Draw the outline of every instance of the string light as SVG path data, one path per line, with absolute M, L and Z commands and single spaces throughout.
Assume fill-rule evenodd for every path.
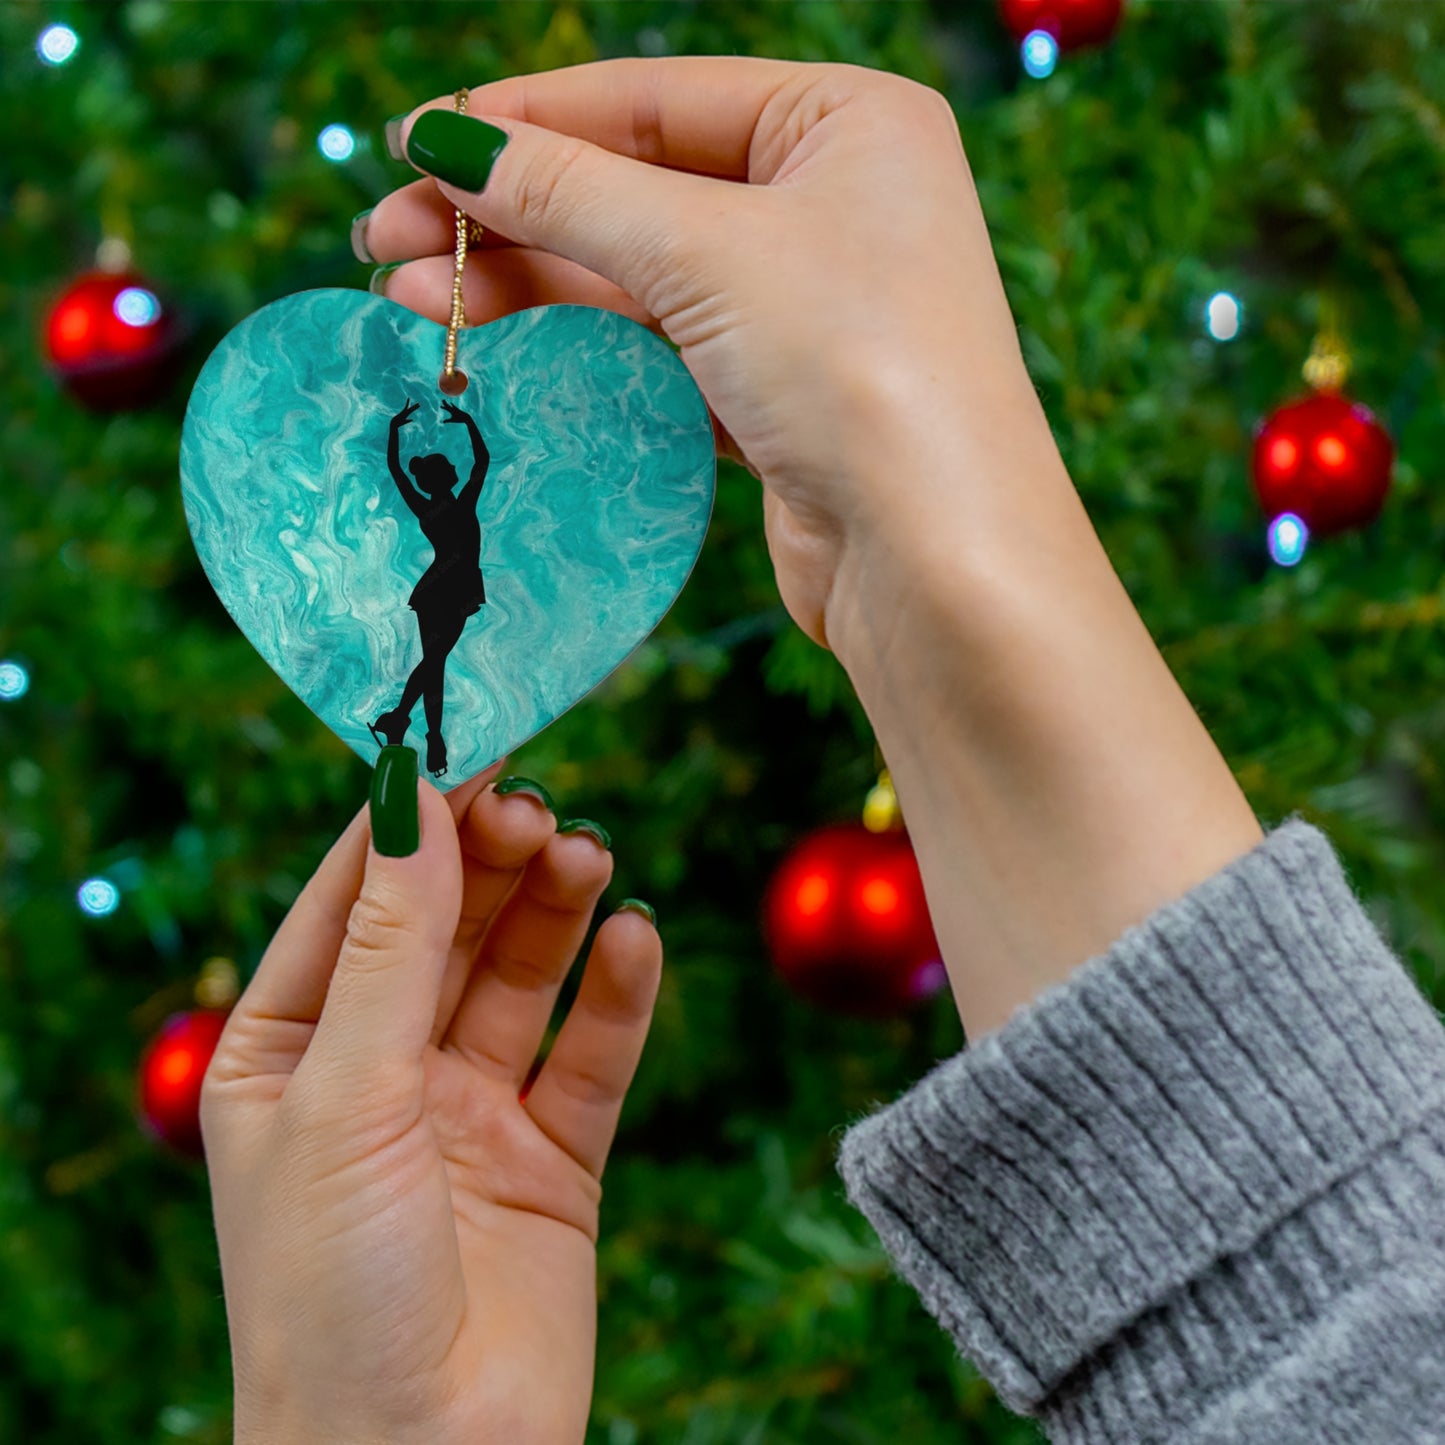
M 74 30 L 63 24 L 55 24 L 46 28 L 40 35 L 36 43 L 36 51 L 42 61 L 48 65 L 58 67 L 68 62 L 75 54 L 79 46 L 79 38 Z
M 346 125 L 333 124 L 326 126 L 319 134 L 317 144 L 322 154 L 329 160 L 336 163 L 343 162 L 351 158 L 356 148 L 356 141 L 353 133 Z
M 10 660 L 0 661 L 0 701 L 9 702 L 18 700 L 26 694 L 30 685 L 29 672 L 20 664 Z
M 1059 54 L 1059 45 L 1054 36 L 1046 30 L 1038 29 L 1029 33 L 1021 44 L 1021 56 L 1024 69 L 1029 76 L 1038 79 L 1047 78 L 1055 71 Z
M 77 901 L 82 911 L 91 917 L 105 917 L 115 912 L 120 902 L 120 892 L 114 883 L 104 877 L 92 877 L 83 883 L 77 893 Z
M 161 313 L 161 305 L 155 294 L 144 288 L 131 286 L 124 289 L 116 297 L 112 308 L 116 317 L 125 324 L 134 327 L 144 327 L 156 321 Z
M 922 964 L 910 980 L 908 992 L 911 998 L 920 999 L 929 997 L 943 988 L 947 981 L 946 968 L 941 959 L 933 959 Z
M 1302 519 L 1293 513 L 1285 512 L 1276 517 L 1270 524 L 1268 532 L 1268 546 L 1271 557 L 1278 565 L 1288 567 L 1296 565 L 1303 557 L 1309 538 L 1308 528 Z
M 1208 333 L 1214 340 L 1222 342 L 1234 339 L 1239 333 L 1243 320 L 1243 307 L 1236 297 L 1222 290 L 1211 297 L 1205 309 L 1205 323 Z

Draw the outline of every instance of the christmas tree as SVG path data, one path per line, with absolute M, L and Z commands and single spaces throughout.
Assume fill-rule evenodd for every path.
M 234 958 L 243 984 L 297 889 L 366 794 L 368 771 L 275 678 L 215 599 L 190 543 L 176 483 L 181 414 L 199 363 L 225 330 L 264 303 L 308 287 L 367 285 L 347 243 L 350 217 L 414 175 L 385 155 L 383 120 L 461 85 L 613 55 L 743 53 L 884 67 L 940 88 L 954 104 L 1031 368 L 1080 494 L 1132 598 L 1267 826 L 1299 811 L 1330 834 L 1378 923 L 1437 1003 L 1445 1002 L 1444 490 L 1433 484 L 1444 447 L 1445 10 L 1364 0 L 1284 6 L 1132 0 L 1112 40 L 1077 50 L 1017 42 L 986 0 L 572 4 L 18 3 L 0 9 L 0 336 L 5 446 L 0 502 L 0 1219 L 0 1439 L 55 1445 L 230 1441 L 232 1375 L 204 1166 L 165 1149 L 137 1121 L 137 1060 L 169 1015 L 191 1007 L 204 961 Z M 826 823 L 856 818 L 881 762 L 844 673 L 790 623 L 773 586 L 755 480 L 723 463 L 710 535 L 686 590 L 654 636 L 600 689 L 512 757 L 511 771 L 544 780 L 565 812 L 607 824 L 618 864 L 605 906 L 635 894 L 655 903 L 669 959 L 652 1034 L 604 1183 L 597 1388 L 590 1439 L 601 1445 L 791 1445 L 1032 1441 L 892 1272 L 833 1169 L 837 1133 L 964 1044 L 949 994 L 883 1021 L 830 1013 L 790 993 L 769 965 L 760 917 L 768 881 L 793 844 Z M 1348 351 L 1348 395 L 1370 407 L 1396 447 L 1391 488 L 1377 521 L 1330 537 L 1268 536 L 1249 472 L 1256 424 L 1306 390 L 1299 371 L 1323 335 Z M 57 371 L 46 318 L 97 257 L 131 279 L 133 325 L 175 318 L 166 361 L 122 410 L 91 410 Z

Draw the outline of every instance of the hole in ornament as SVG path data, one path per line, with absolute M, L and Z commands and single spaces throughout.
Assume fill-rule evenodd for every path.
M 444 372 L 439 379 L 439 386 L 443 393 L 450 396 L 458 396 L 466 390 L 468 383 L 468 378 L 464 372 L 456 370 L 449 376 Z

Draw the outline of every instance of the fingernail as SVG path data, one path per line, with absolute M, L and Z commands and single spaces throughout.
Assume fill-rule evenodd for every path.
M 416 167 L 467 192 L 479 192 L 485 187 L 494 163 L 510 138 L 505 132 L 486 122 L 446 110 L 434 109 L 423 112 L 414 124 L 406 141 L 406 156 Z
M 367 244 L 366 235 L 367 223 L 374 208 L 369 208 L 357 214 L 352 220 L 350 230 L 350 243 L 354 254 L 361 263 L 373 265 L 376 263 L 376 258 L 371 254 Z
M 655 910 L 648 904 L 642 900 L 633 898 L 627 898 L 618 905 L 617 912 L 628 911 L 634 911 L 646 917 L 649 922 L 655 926 L 656 922 Z
M 367 289 L 374 295 L 385 297 L 390 274 L 401 266 L 404 262 L 399 262 L 380 266 L 372 273 Z
M 402 127 L 409 112 L 389 118 L 385 123 L 384 130 L 385 143 L 388 153 L 394 160 L 403 161 L 405 157 L 402 146 L 401 133 Z
M 494 792 L 504 796 L 516 793 L 523 793 L 537 798 L 550 811 L 555 812 L 555 804 L 548 790 L 541 783 L 519 776 L 509 776 L 494 785 Z
M 406 857 L 416 852 L 419 846 L 419 810 L 417 792 L 418 763 L 416 750 L 402 745 L 388 745 L 381 749 L 373 772 L 370 800 L 370 814 L 373 842 L 378 854 L 390 857 Z
M 594 821 L 586 819 L 573 819 L 561 823 L 556 831 L 560 834 L 585 833 L 591 836 L 605 849 L 611 850 L 611 838 L 606 829 Z

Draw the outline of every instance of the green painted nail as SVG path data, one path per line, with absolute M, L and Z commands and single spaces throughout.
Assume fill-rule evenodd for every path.
M 593 837 L 604 849 L 611 850 L 611 838 L 606 829 L 594 821 L 586 819 L 572 819 L 561 823 L 557 830 L 560 834 L 586 833 Z
M 399 262 L 380 266 L 373 272 L 369 282 L 368 289 L 372 294 L 385 297 L 390 274 L 405 263 Z
M 350 243 L 354 254 L 361 263 L 372 265 L 376 264 L 376 258 L 371 254 L 366 241 L 366 227 L 373 208 L 368 208 L 357 214 L 352 220 L 350 230 Z
M 415 749 L 399 745 L 388 745 L 381 748 L 372 777 L 370 800 L 370 816 L 374 846 L 379 854 L 390 857 L 406 857 L 416 852 L 419 846 L 419 810 L 417 794 L 418 761 Z
M 533 780 L 518 776 L 509 776 L 494 785 L 494 792 L 504 796 L 516 793 L 524 793 L 536 797 L 550 811 L 555 812 L 555 804 L 548 790 L 541 784 Z
M 402 146 L 401 133 L 402 126 L 410 112 L 390 117 L 385 123 L 384 130 L 385 143 L 388 153 L 394 160 L 403 161 L 405 157 Z
M 406 158 L 417 167 L 452 185 L 469 192 L 480 192 L 485 187 L 494 163 L 509 140 L 508 134 L 489 123 L 448 110 L 432 109 L 422 113 L 414 124 L 406 141 Z
M 656 922 L 656 914 L 654 909 L 648 904 L 642 900 L 633 898 L 627 898 L 618 905 L 617 912 L 626 911 L 634 911 L 646 917 L 649 922 L 655 926 Z

